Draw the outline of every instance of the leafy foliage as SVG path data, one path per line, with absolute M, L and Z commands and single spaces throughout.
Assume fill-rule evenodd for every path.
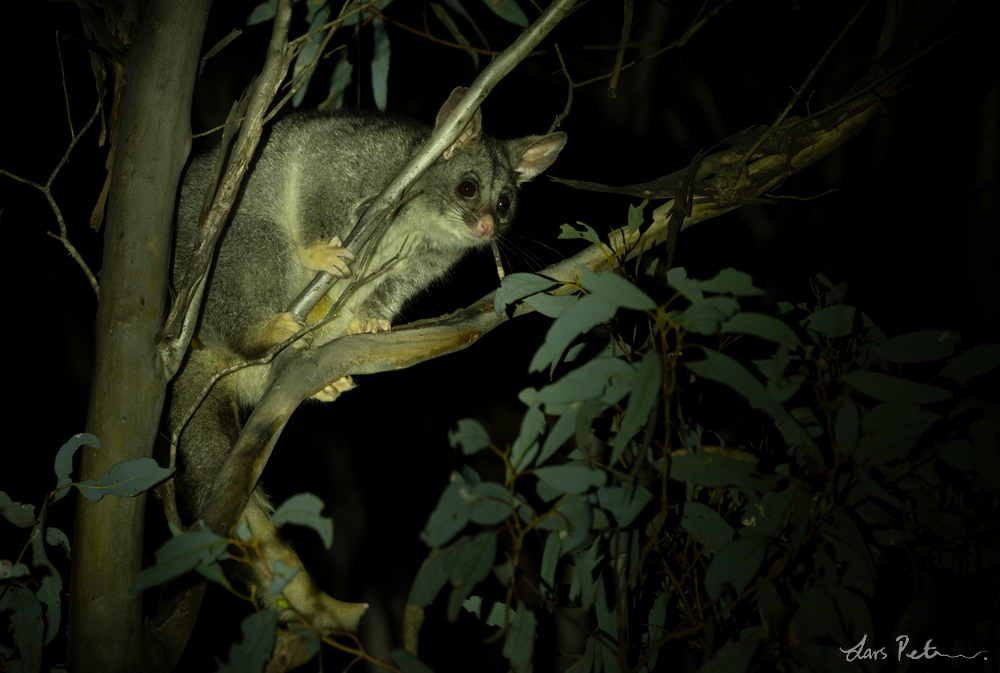
M 96 501 L 107 495 L 126 497 L 134 496 L 153 486 L 172 474 L 173 469 L 159 468 L 152 459 L 139 459 L 119 463 L 99 479 L 80 482 L 72 482 L 73 456 L 82 445 L 99 451 L 100 443 L 97 437 L 84 433 L 72 437 L 57 452 L 54 462 L 57 485 L 47 498 L 36 516 L 34 506 L 12 501 L 5 492 L 0 491 L 0 510 L 7 522 L 19 528 L 31 528 L 27 543 L 16 561 L 0 560 L 0 614 L 9 614 L 12 640 L 0 639 L 0 656 L 8 666 L 15 665 L 27 673 L 40 670 L 43 647 L 51 643 L 62 628 L 62 596 L 64 589 L 63 577 L 50 559 L 45 545 L 62 548 L 68 558 L 71 552 L 70 540 L 62 530 L 47 525 L 48 507 L 60 500 L 69 492 L 68 486 L 77 487 L 89 500 Z M 31 550 L 31 564 L 20 562 L 29 546 Z
M 685 637 L 705 653 L 701 671 L 780 667 L 813 670 L 875 669 L 887 658 L 894 627 L 921 641 L 939 637 L 938 650 L 969 655 L 983 650 L 991 629 L 987 611 L 967 610 L 960 632 L 952 624 L 905 621 L 932 602 L 941 582 L 998 588 L 1000 460 L 997 450 L 1000 418 L 996 404 L 976 398 L 969 384 L 1000 366 L 1000 344 L 984 345 L 959 353 L 960 334 L 931 329 L 888 339 L 866 314 L 843 302 L 847 289 L 818 276 L 813 306 L 778 303 L 769 311 L 745 311 L 740 302 L 764 294 L 747 275 L 728 268 L 709 280 L 692 280 L 678 267 L 657 282 L 654 270 L 630 284 L 622 275 L 584 273 L 574 295 L 561 305 L 529 369 L 552 372 L 551 383 L 519 394 L 526 407 L 519 437 L 509 446 L 495 446 L 477 421 L 463 418 L 448 439 L 466 455 L 489 449 L 504 466 L 504 484 L 485 482 L 468 466 L 454 474 L 420 537 L 434 550 L 410 591 L 411 614 L 419 614 L 449 585 L 447 618 L 454 622 L 463 607 L 502 630 L 511 671 L 530 671 L 535 641 L 526 633 L 546 614 L 584 607 L 587 647 L 568 671 L 651 671 L 667 643 Z M 518 301 L 550 307 L 561 289 L 545 277 L 514 273 L 496 294 L 497 312 Z M 706 429 L 720 384 L 744 398 L 749 409 L 729 409 L 718 428 Z M 727 447 L 726 417 L 754 418 L 763 431 Z M 563 235 L 596 240 L 594 229 L 566 227 Z M 537 574 L 524 559 L 536 549 L 542 554 Z M 916 571 L 903 581 L 895 567 L 905 560 Z M 893 595 L 891 607 L 877 598 Z
M 385 21 L 379 14 L 391 4 L 392 0 L 380 0 L 371 4 L 373 14 L 366 11 L 352 14 L 344 19 L 338 26 L 360 31 L 363 24 L 371 23 L 372 31 L 373 53 L 369 66 L 371 83 L 376 107 L 384 111 L 388 106 L 388 80 L 391 58 L 391 44 Z M 463 33 L 459 23 L 448 11 L 455 13 L 475 32 L 482 47 L 490 48 L 481 30 L 460 0 L 445 0 L 444 4 L 430 3 L 434 14 L 456 43 L 469 48 L 473 42 Z M 292 99 L 293 105 L 298 108 L 304 99 L 315 70 L 310 67 L 318 55 L 323 43 L 321 32 L 303 47 L 296 58 L 294 66 L 294 77 L 301 86 Z M 341 5 L 322 0 L 308 0 L 305 19 L 308 23 L 307 34 L 316 31 L 337 18 L 335 10 L 341 10 Z M 328 90 L 328 100 L 335 101 L 334 109 L 339 108 L 345 91 L 351 83 L 352 68 L 344 52 L 331 75 Z M 483 0 L 483 4 L 501 19 L 518 26 L 528 26 L 528 18 L 515 0 Z M 246 25 L 255 25 L 274 19 L 277 9 L 277 0 L 268 0 L 256 6 L 246 18 Z M 468 53 L 475 68 L 479 68 L 479 53 L 470 49 Z

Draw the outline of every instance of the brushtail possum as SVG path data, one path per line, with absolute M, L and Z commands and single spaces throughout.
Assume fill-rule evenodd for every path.
M 313 347 L 352 333 L 385 330 L 407 301 L 442 277 L 468 250 L 491 243 L 515 214 L 519 185 L 548 169 L 566 142 L 565 132 L 503 141 L 484 134 L 479 110 L 460 136 L 418 180 L 380 239 L 369 242 L 364 269 L 352 268 L 356 257 L 342 246 L 366 206 L 401 169 L 429 137 L 433 129 L 415 122 L 366 113 L 293 114 L 274 124 L 267 139 L 262 142 L 223 233 L 207 283 L 195 343 L 173 385 L 169 421 L 173 432 L 214 373 L 235 363 L 257 358 L 304 326 L 284 311 L 321 269 L 341 278 L 381 270 L 347 296 L 332 320 L 310 335 Z M 248 367 L 218 381 L 180 434 L 181 475 L 178 487 L 183 503 L 196 516 L 204 510 L 212 481 L 240 434 L 245 413 L 261 398 L 267 382 L 268 366 Z M 199 211 L 217 158 L 218 149 L 193 159 L 182 184 L 178 209 L 173 281 L 180 284 L 197 235 Z M 354 630 L 367 605 L 342 603 L 323 593 L 301 569 L 284 591 L 285 598 L 315 627 Z M 282 542 L 267 517 L 272 508 L 259 486 L 243 514 L 257 533 L 268 568 L 278 559 L 293 567 L 302 567 L 294 552 Z M 261 589 L 257 596 L 266 607 L 278 608 L 277 598 L 268 595 L 269 573 L 259 566 L 247 580 Z M 437 115 L 440 126 L 466 90 L 456 89 Z M 339 283 L 328 295 L 329 305 L 340 296 L 346 283 Z M 331 400 L 339 390 L 328 388 L 316 398 Z M 290 620 L 295 614 L 287 609 L 281 618 Z

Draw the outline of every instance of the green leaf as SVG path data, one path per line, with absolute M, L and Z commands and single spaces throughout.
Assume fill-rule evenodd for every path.
M 740 641 L 729 640 L 720 648 L 713 653 L 711 657 L 706 657 L 705 663 L 698 669 L 698 673 L 743 673 L 748 670 L 751 659 L 761 641 L 762 629 L 757 626 L 741 631 Z
M 293 79 L 297 80 L 303 78 L 303 84 L 293 96 L 292 101 L 293 106 L 298 108 L 304 99 L 315 70 L 306 70 L 318 53 L 323 41 L 321 35 L 316 35 L 302 48 L 295 61 L 293 72 Z M 309 27 L 306 32 L 311 32 L 328 22 L 331 6 L 327 4 L 320 8 L 310 8 Z
M 516 611 L 512 608 L 508 611 L 506 604 L 500 601 L 495 601 L 490 604 L 490 609 L 486 614 L 486 618 L 482 617 L 482 607 L 483 601 L 482 597 L 473 595 L 468 598 L 463 604 L 463 608 L 477 616 L 488 626 L 504 627 L 507 621 L 513 619 L 516 615 Z
M 321 516 L 324 504 L 321 499 L 310 493 L 300 493 L 289 498 L 279 506 L 270 519 L 276 528 L 287 523 L 299 525 L 311 528 L 319 535 L 324 545 L 328 549 L 332 546 L 333 536 L 333 523 L 331 518 Z
M 575 570 L 570 591 L 570 600 L 575 601 L 579 598 L 580 606 L 589 610 L 593 603 L 596 586 L 594 578 L 594 571 L 599 563 L 604 560 L 604 554 L 600 553 L 600 546 L 596 541 L 590 545 L 585 553 L 574 554 L 574 564 Z
M 600 237 L 594 229 L 588 225 L 582 222 L 577 222 L 578 227 L 570 224 L 564 224 L 560 225 L 561 232 L 558 237 L 560 239 L 581 239 L 600 246 L 609 256 L 612 252 L 606 244 L 602 243 Z
M 450 478 L 450 482 L 441 496 L 437 506 L 430 516 L 424 530 L 419 537 L 430 547 L 442 546 L 467 525 L 469 512 L 466 507 L 466 500 L 461 493 L 469 487 L 464 478 L 457 472 L 453 472 Z
M 40 602 L 45 605 L 45 621 L 47 625 L 46 632 L 43 644 L 47 645 L 52 642 L 60 630 L 61 613 L 61 598 L 63 591 L 63 583 L 62 576 L 48 559 L 44 542 L 45 536 L 44 529 L 47 509 L 47 505 L 43 505 L 41 515 L 31 535 L 32 559 L 35 575 L 42 575 L 41 583 L 37 591 L 37 596 Z
M 140 494 L 173 474 L 175 468 L 160 468 L 154 459 L 148 458 L 138 458 L 113 465 L 110 470 L 97 480 L 90 480 L 74 484 L 89 500 L 96 502 L 107 495 L 124 496 L 130 497 Z
M 796 493 L 798 489 L 793 487 L 777 491 L 769 491 L 757 496 L 751 496 L 744 508 L 741 520 L 745 527 L 740 530 L 740 536 L 753 535 L 760 535 L 776 537 L 780 534 L 784 523 L 790 516 Z
M 401 648 L 397 648 L 392 651 L 391 656 L 393 660 L 397 665 L 402 673 L 433 673 L 431 668 L 412 654 Z
M 552 280 L 532 273 L 513 273 L 506 276 L 501 282 L 501 286 L 494 294 L 494 308 L 497 315 L 501 314 L 507 306 L 525 298 L 550 289 L 557 284 Z M 571 301 L 575 300 L 575 296 L 567 296 Z
M 602 486 L 606 480 L 606 473 L 601 470 L 595 469 L 586 464 L 567 464 L 558 466 L 549 466 L 538 468 L 533 472 L 539 479 L 562 493 L 573 494 L 580 494 L 596 486 Z
M 650 610 L 648 622 L 648 633 L 643 635 L 643 644 L 646 645 L 651 642 L 660 640 L 665 632 L 666 620 L 666 614 L 667 600 L 671 597 L 671 592 L 667 591 L 663 591 L 655 600 Z M 658 655 L 658 652 L 654 652 L 647 662 L 647 670 L 655 670 L 655 666 Z
M 637 206 L 630 204 L 628 208 L 627 223 L 629 230 L 633 233 L 639 229 L 643 223 L 644 219 L 643 209 L 649 204 L 648 199 L 645 199 Z
M 855 387 L 859 391 L 875 399 L 890 402 L 899 402 L 908 401 L 920 404 L 926 404 L 944 401 L 953 397 L 952 393 L 946 389 L 928 384 L 910 381 L 902 378 L 879 372 L 869 371 L 852 371 L 843 376 L 844 381 Z
M 231 644 L 229 652 L 228 664 L 220 664 L 218 671 L 228 673 L 263 671 L 265 665 L 272 656 L 275 643 L 277 627 L 277 613 L 272 610 L 265 610 L 250 614 L 240 623 L 244 639 L 238 644 Z
M 271 569 L 273 574 L 271 584 L 267 592 L 272 595 L 280 595 L 301 569 L 300 567 L 292 567 L 288 566 L 279 560 L 275 560 Z
M 934 423 L 943 419 L 943 416 L 914 403 L 902 401 L 903 402 L 884 402 L 865 413 L 861 420 L 862 429 L 867 434 L 883 430 L 897 430 L 909 426 L 916 425 L 924 429 L 928 428 Z
M 851 455 L 857 447 L 859 428 L 859 413 L 856 403 L 848 397 L 836 415 L 834 426 L 834 434 L 839 450 L 846 455 Z
M 536 466 L 541 466 L 575 433 L 577 417 L 577 407 L 569 407 L 558 419 L 554 425 L 549 431 L 536 462 Z
M 646 293 L 630 282 L 611 272 L 596 274 L 584 266 L 580 278 L 580 285 L 591 294 L 605 297 L 610 301 L 614 302 L 617 306 L 639 311 L 648 311 L 656 309 L 656 304 Z
M 972 444 L 966 440 L 957 438 L 945 442 L 938 451 L 938 457 L 953 468 L 964 471 L 969 471 L 975 468 L 974 454 Z
M 362 22 L 371 17 L 371 13 L 364 11 L 353 14 L 341 23 L 342 27 L 359 25 Z M 373 7 L 383 11 L 391 4 L 392 0 L 381 0 L 380 2 L 376 2 Z
M 37 522 L 33 505 L 26 505 L 19 502 L 12 501 L 6 492 L 0 491 L 0 514 L 10 523 L 21 528 L 33 527 Z
M 646 424 L 658 401 L 662 380 L 662 363 L 656 351 L 649 351 L 635 367 L 635 379 L 633 383 L 628 406 L 617 435 L 611 441 L 613 448 L 610 464 L 615 466 L 630 441 Z
M 610 576 L 610 572 L 604 572 L 598 579 L 595 590 L 594 603 L 599 630 L 606 634 L 616 634 L 619 628 L 615 598 L 615 591 L 607 591 L 605 580 Z M 606 647 L 596 654 L 603 659 L 606 671 L 611 669 L 613 665 L 609 659 L 615 659 L 609 656 L 610 652 Z M 624 623 L 627 625 L 627 618 Z
M 465 19 L 471 25 L 482 45 L 485 49 L 490 49 L 489 42 L 472 17 L 462 4 L 461 0 L 445 0 L 448 7 Z M 478 60 L 476 60 L 476 66 L 478 70 Z
M 624 484 L 599 488 L 597 492 L 598 501 L 601 507 L 614 516 L 616 525 L 621 528 L 628 527 L 645 508 L 652 498 L 652 494 L 640 484 Z
M 450 578 L 452 587 L 447 614 L 449 622 L 454 623 L 459 615 L 465 600 L 480 582 L 488 576 L 496 558 L 497 535 L 494 531 L 480 532 L 457 551 L 452 562 Z
M 436 16 L 446 28 L 455 42 L 466 47 L 472 46 L 470 40 L 462 33 L 457 24 L 447 11 L 444 6 L 436 2 L 429 2 L 430 6 Z M 474 69 L 478 70 L 479 60 L 477 52 L 468 48 L 466 52 L 472 60 Z M 466 12 L 465 16 L 469 18 Z
M 470 520 L 481 525 L 494 525 L 504 520 L 513 513 L 510 493 L 501 485 L 491 482 L 483 482 L 473 485 L 469 484 L 461 474 L 452 472 L 451 481 L 442 494 L 437 506 L 430 516 L 426 526 L 420 537 L 430 547 L 442 546 L 463 529 Z
M 554 515 L 540 520 L 536 526 L 539 530 L 551 530 L 557 533 L 561 541 L 561 556 L 575 551 L 577 547 L 585 541 L 593 523 L 593 515 L 592 508 L 585 496 L 574 497 L 570 496 L 561 501 L 554 509 Z
M 693 301 L 701 298 L 701 293 L 730 294 L 741 296 L 760 296 L 764 294 L 764 290 L 753 285 L 752 277 L 744 272 L 729 267 L 721 270 L 715 277 L 708 280 L 699 280 L 687 278 L 686 271 L 682 268 L 671 269 L 668 273 L 668 284 L 676 289 Z
M 595 636 L 592 635 L 587 638 L 585 654 L 579 660 L 567 669 L 565 673 L 591 673 L 595 670 L 594 667 L 595 651 L 603 646 L 598 643 Z M 655 659 L 656 653 L 650 659 L 650 668 Z
M 512 467 L 517 471 L 529 464 L 532 457 L 527 461 L 523 461 L 525 454 L 532 445 L 536 445 L 537 438 L 546 427 L 546 419 L 539 406 L 531 406 L 527 411 L 522 419 L 520 432 L 511 449 L 510 462 Z
M 448 547 L 440 550 L 420 569 L 412 585 L 407 602 L 421 608 L 430 605 L 450 577 L 452 565 L 461 547 L 468 543 L 471 538 L 463 537 Z
M 495 482 L 484 482 L 470 488 L 465 500 L 469 519 L 474 523 L 485 526 L 491 526 L 501 523 L 514 513 L 511 504 L 511 494 L 506 487 Z
M 227 558 L 229 541 L 211 530 L 203 522 L 199 522 L 201 528 L 183 533 L 177 532 L 155 551 L 155 564 L 141 571 L 130 583 L 128 595 L 133 596 L 149 588 L 163 583 L 196 568 L 200 564 L 207 564 Z
M 533 647 L 537 629 L 537 621 L 533 612 L 524 605 L 520 603 L 512 623 L 502 650 L 503 654 L 511 663 L 511 673 L 532 673 L 532 661 Z
M 723 333 L 738 333 L 752 335 L 766 340 L 785 345 L 792 349 L 797 348 L 799 344 L 798 338 L 794 330 L 788 325 L 776 317 L 764 314 L 752 312 L 741 312 L 735 314 L 724 323 L 719 330 Z
M 711 350 L 705 350 L 706 360 L 686 363 L 686 367 L 696 375 L 725 384 L 746 398 L 752 407 L 760 409 L 772 417 L 785 440 L 792 446 L 804 445 L 810 447 L 815 447 L 815 443 L 779 402 L 769 395 L 763 384 L 758 380 L 737 361 L 727 355 Z
M 254 8 L 250 15 L 246 20 L 246 25 L 255 25 L 272 20 L 276 16 L 277 0 L 269 0 L 259 4 Z
M 635 368 L 623 359 L 599 357 L 591 360 L 571 371 L 554 383 L 544 387 L 538 393 L 538 402 L 548 405 L 571 404 L 580 401 L 599 398 L 613 385 L 631 385 L 635 375 Z
M 555 319 L 563 315 L 568 309 L 572 305 L 579 299 L 578 295 L 561 295 L 555 296 L 542 293 L 538 293 L 525 298 L 524 302 L 533 309 L 546 316 Z M 573 359 L 567 356 L 567 361 Z
M 387 110 L 387 88 L 391 50 L 388 33 L 385 27 L 384 20 L 377 16 L 372 19 L 374 53 L 371 62 L 371 76 L 374 100 L 377 108 L 382 111 Z
M 831 511 L 831 516 L 835 523 L 835 527 L 824 527 L 824 537 L 832 544 L 837 561 L 844 570 L 838 584 L 860 592 L 869 597 L 874 597 L 876 568 L 868 549 L 867 544 L 857 525 L 841 507 L 836 507 Z
M 950 359 L 942 369 L 939 375 L 963 383 L 1000 367 L 1000 344 L 984 344 L 970 349 L 954 358 Z
M 490 446 L 490 439 L 488 433 L 479 422 L 472 419 L 459 419 L 457 430 L 447 432 L 450 446 L 455 449 L 460 444 L 464 455 L 471 455 Z
M 731 585 L 736 595 L 740 596 L 757 575 L 759 569 L 765 558 L 770 542 L 769 537 L 753 535 L 734 540 L 720 549 L 712 560 L 705 574 L 705 587 L 712 601 L 718 600 L 722 595 L 724 585 Z
M 615 315 L 618 305 L 603 296 L 592 294 L 580 298 L 552 323 L 548 330 L 544 341 L 533 357 L 529 366 L 529 372 L 541 371 L 553 363 L 557 362 L 567 347 L 581 334 L 588 332 L 597 325 L 607 322 Z
M 68 559 L 71 555 L 71 544 L 67 536 L 64 532 L 57 528 L 49 526 L 45 530 L 46 542 L 50 545 L 54 546 L 58 545 L 63 549 Z
M 528 24 L 527 17 L 519 6 L 516 0 L 483 0 L 484 4 L 494 12 L 498 16 L 511 23 L 525 28 Z
M 684 504 L 684 509 L 681 521 L 682 527 L 697 538 L 705 542 L 710 550 L 716 552 L 733 540 L 735 531 L 715 509 L 696 501 L 689 501 Z
M 0 614 L 8 614 L 13 628 L 13 637 L 17 644 L 20 657 L 20 671 L 39 671 L 41 666 L 43 638 L 43 623 L 42 610 L 38 598 L 32 590 L 11 583 L 0 600 Z
M 555 575 L 562 548 L 561 541 L 557 533 L 551 532 L 547 535 L 542 557 L 540 573 L 540 587 L 545 595 L 550 599 L 554 598 L 556 593 L 555 580 Z
M 670 468 L 670 477 L 679 481 L 714 487 L 735 487 L 765 491 L 774 490 L 782 481 L 777 475 L 762 475 L 757 470 L 758 457 L 746 451 L 706 445 L 695 450 L 688 448 L 678 450 L 671 453 Z
M 894 337 L 875 347 L 871 353 L 877 357 L 890 362 L 910 364 L 928 362 L 950 357 L 954 354 L 955 348 L 962 341 L 959 332 L 944 330 L 925 330 Z
M 353 79 L 353 67 L 349 60 L 347 50 L 343 50 L 335 65 L 330 77 L 327 96 L 327 100 L 330 101 L 329 108 L 332 110 L 338 110 L 343 108 L 344 94 L 349 88 Z
M 694 300 L 691 306 L 671 316 L 672 320 L 690 331 L 699 334 L 714 335 L 720 332 L 721 324 L 739 311 L 739 303 L 731 297 L 725 296 L 715 296 L 704 299 Z
M 54 463 L 55 472 L 57 477 L 57 492 L 53 498 L 53 502 L 60 500 L 67 495 L 69 489 L 61 488 L 72 483 L 73 457 L 77 449 L 82 445 L 86 445 L 96 450 L 100 450 L 100 440 L 95 436 L 88 433 L 80 433 L 69 439 L 58 451 Z
M 831 338 L 838 338 L 848 336 L 852 333 L 856 310 L 854 306 L 834 305 L 817 311 L 801 322 L 807 328 Z

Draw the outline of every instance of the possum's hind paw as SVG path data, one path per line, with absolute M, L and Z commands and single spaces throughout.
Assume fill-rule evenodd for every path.
M 345 329 L 345 335 L 349 336 L 355 334 L 370 333 L 387 332 L 391 330 L 391 324 L 388 320 L 380 319 L 374 319 L 362 320 L 356 319 L 351 322 L 349 326 Z
M 268 345 L 280 344 L 303 329 L 304 324 L 291 313 L 279 313 L 268 322 L 264 329 L 264 338 Z M 292 343 L 292 347 L 298 349 L 310 348 L 312 337 L 308 333 Z
M 331 402 L 337 399 L 343 393 L 356 387 L 351 376 L 346 376 L 330 383 L 321 391 L 312 396 L 312 398 L 323 402 Z

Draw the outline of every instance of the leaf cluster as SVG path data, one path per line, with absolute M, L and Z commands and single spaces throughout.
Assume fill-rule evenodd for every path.
M 1000 586 L 998 408 L 975 395 L 977 380 L 1000 366 L 1000 345 L 989 343 L 960 351 L 961 335 L 949 330 L 925 330 L 888 339 L 867 314 L 843 302 L 847 288 L 817 277 L 813 305 L 780 303 L 754 312 L 740 305 L 764 294 L 746 274 L 728 268 L 709 280 L 689 279 L 682 267 L 658 274 L 654 262 L 639 279 L 584 271 L 572 289 L 532 273 L 507 276 L 494 301 L 497 312 L 520 300 L 555 319 L 529 368 L 550 373 L 550 384 L 523 389 L 519 397 L 526 407 L 518 437 L 506 447 L 492 443 L 485 429 L 473 419 L 462 419 L 448 439 L 466 455 L 489 449 L 504 466 L 504 484 L 485 481 L 469 466 L 453 474 L 421 536 L 432 552 L 411 588 L 409 612 L 416 625 L 443 588 L 447 595 L 447 618 L 454 622 L 464 608 L 501 632 L 512 671 L 532 671 L 537 623 L 551 612 L 571 621 L 586 634 L 586 648 L 568 671 L 652 671 L 665 646 L 680 640 L 702 651 L 702 669 L 744 670 L 764 664 L 791 670 L 845 670 L 859 663 L 874 671 L 890 653 L 863 643 L 902 634 L 943 638 L 949 651 L 971 655 L 984 649 L 991 629 L 987 605 L 966 611 L 962 633 L 949 623 L 911 616 L 933 605 L 941 580 L 971 591 Z M 706 412 L 723 386 L 746 401 L 746 408 L 728 409 L 730 417 L 756 416 L 761 434 L 726 443 L 727 427 L 703 427 L 720 416 Z M 563 231 L 590 240 L 598 235 L 584 225 Z M 524 556 L 540 553 L 537 573 Z M 878 598 L 893 595 L 891 608 Z M 582 609 L 587 620 L 569 617 Z

